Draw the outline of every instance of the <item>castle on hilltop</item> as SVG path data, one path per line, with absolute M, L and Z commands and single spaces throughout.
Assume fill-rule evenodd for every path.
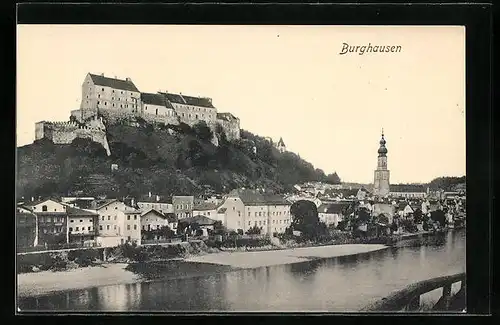
M 88 73 L 82 85 L 82 97 L 79 109 L 71 111 L 71 122 L 49 122 L 43 121 L 36 123 L 35 139 L 47 138 L 58 144 L 65 144 L 70 143 L 76 138 L 81 137 L 90 138 L 94 141 L 101 143 L 110 154 L 107 144 L 105 128 L 102 117 L 109 123 L 114 123 L 126 121 L 132 122 L 135 118 L 139 117 L 151 123 L 161 123 L 175 125 L 183 123 L 192 126 L 201 121 L 205 122 L 212 130 L 216 131 L 218 126 L 223 130 L 228 141 L 233 141 L 240 138 L 240 119 L 229 113 L 218 113 L 216 108 L 212 103 L 212 98 L 188 96 L 181 93 L 175 94 L 167 92 L 145 93 L 140 91 L 129 77 L 124 80 Z

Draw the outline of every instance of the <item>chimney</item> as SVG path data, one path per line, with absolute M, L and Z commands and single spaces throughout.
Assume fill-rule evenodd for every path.
M 134 198 L 131 198 L 131 202 L 130 200 L 131 204 L 131 206 L 133 207 L 136 205 L 134 204 L 135 202 Z
M 131 82 L 131 79 L 128 77 L 126 77 L 126 81 L 129 82 Z
M 152 195 L 150 191 L 148 197 L 149 195 L 149 197 L 150 199 Z
M 160 200 L 160 198 L 157 194 L 156 196 L 156 201 L 159 202 Z
M 104 76 L 104 73 L 101 73 L 101 76 Z

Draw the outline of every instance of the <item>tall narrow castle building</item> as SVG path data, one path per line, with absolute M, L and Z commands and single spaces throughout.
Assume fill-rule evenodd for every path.
M 374 173 L 374 182 L 373 193 L 375 196 L 382 197 L 389 195 L 390 190 L 390 186 L 389 179 L 390 173 L 387 167 L 387 153 L 388 151 L 385 145 L 386 143 L 384 136 L 383 129 L 382 131 L 382 136 L 380 142 L 380 146 L 378 150 L 378 155 L 377 168 Z

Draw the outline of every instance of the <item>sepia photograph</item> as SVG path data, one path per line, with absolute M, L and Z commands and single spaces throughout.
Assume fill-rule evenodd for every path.
M 466 123 L 465 26 L 226 25 L 151 25 L 17 24 L 16 84 L 16 308 L 18 312 L 89 313 L 201 312 L 205 313 L 272 312 L 351 313 L 406 312 L 415 313 L 466 313 Z

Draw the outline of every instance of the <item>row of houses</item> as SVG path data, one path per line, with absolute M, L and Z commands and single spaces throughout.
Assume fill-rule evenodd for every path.
M 151 238 L 151 231 L 155 232 L 166 227 L 175 232 L 180 222 L 202 224 L 209 227 L 220 221 L 226 228 L 236 231 L 240 229 L 245 232 L 252 227 L 259 227 L 262 234 L 267 234 L 284 232 L 291 222 L 290 208 L 291 203 L 278 195 L 265 194 L 255 190 L 243 189 L 236 190 L 221 198 L 196 199 L 192 196 L 173 196 L 171 200 L 166 200 L 157 196 L 149 196 L 136 202 L 133 198 L 115 199 L 75 198 L 49 199 L 19 203 L 17 207 L 18 246 L 39 246 L 66 243 L 96 244 L 100 246 L 114 246 L 127 242 L 134 242 L 140 245 L 145 238 Z

